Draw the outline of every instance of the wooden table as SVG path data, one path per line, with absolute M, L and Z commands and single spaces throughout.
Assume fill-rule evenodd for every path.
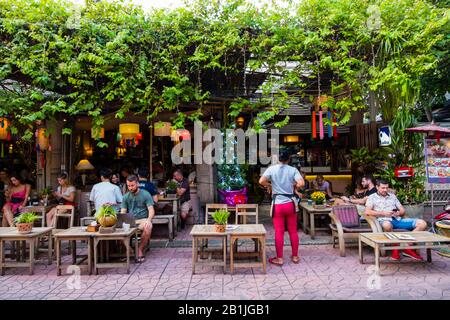
M 194 225 L 190 233 L 192 237 L 192 246 L 193 250 L 192 255 L 192 274 L 195 274 L 195 269 L 196 265 L 222 266 L 224 274 L 226 270 L 226 266 L 227 238 L 228 234 L 224 232 L 216 232 L 213 225 Z M 209 258 L 208 261 L 199 261 L 198 256 L 199 252 L 199 248 L 198 244 L 199 240 L 214 239 L 218 239 L 222 240 L 223 252 L 223 261 L 213 261 Z
M 49 246 L 47 254 L 48 254 L 48 264 L 50 265 L 52 261 L 52 228 L 47 227 L 43 227 L 33 228 L 30 233 L 24 234 L 19 233 L 15 227 L 8 227 L 4 228 L 0 228 L 0 275 L 4 276 L 4 268 L 21 267 L 28 267 L 30 275 L 32 275 L 34 271 L 35 255 L 35 248 L 39 238 L 46 236 L 49 238 L 48 245 Z M 5 261 L 5 249 L 4 242 L 6 241 L 21 241 L 28 242 L 29 246 L 29 262 L 12 261 Z
M 175 236 L 176 234 L 179 226 L 181 226 L 181 217 L 180 206 L 181 208 L 180 201 L 180 197 L 176 195 L 172 196 L 165 196 L 158 195 L 158 203 L 165 204 L 171 204 L 174 217 L 174 222 L 173 231 Z
M 97 232 L 93 233 L 93 239 L 94 261 L 94 266 L 95 274 L 98 274 L 98 269 L 103 268 L 126 268 L 128 275 L 130 272 L 130 256 L 131 250 L 130 243 L 133 236 L 135 237 L 135 260 L 137 260 L 138 249 L 138 245 L 137 234 L 138 228 L 130 228 L 127 232 L 120 228 L 117 228 L 115 232 L 111 233 L 101 233 Z M 126 262 L 114 262 L 98 263 L 98 257 L 97 248 L 100 241 L 109 241 L 114 240 L 122 241 L 126 248 Z
M 364 262 L 362 247 L 363 243 L 373 248 L 375 252 L 375 262 L 377 273 L 380 274 L 380 251 L 383 250 L 422 249 L 426 249 L 428 262 L 432 262 L 431 249 L 440 248 L 446 248 L 450 246 L 450 238 L 425 231 L 417 231 L 413 232 L 404 232 L 400 233 L 410 235 L 416 239 L 414 240 L 391 240 L 383 233 L 359 233 L 359 260 L 362 265 Z
M 311 239 L 315 239 L 315 231 L 324 230 L 329 230 L 329 228 L 316 228 L 315 225 L 315 216 L 320 215 L 324 215 L 328 217 L 329 213 L 332 211 L 331 207 L 327 207 L 323 209 L 317 209 L 312 206 L 314 205 L 310 205 L 305 202 L 301 201 L 303 202 L 300 202 L 300 207 L 302 211 L 303 219 L 302 217 L 303 226 L 303 230 L 308 233 L 310 234 Z
M 230 235 L 230 271 L 232 275 L 234 271 L 234 268 L 245 267 L 258 267 L 262 266 L 264 274 L 266 271 L 266 253 L 265 248 L 266 234 L 266 230 L 262 224 L 240 224 L 236 229 L 225 232 Z M 257 253 L 261 260 L 261 262 L 244 262 L 235 263 L 234 258 L 235 255 L 234 250 L 234 243 L 239 239 L 256 239 L 259 243 L 259 249 Z M 235 254 L 239 256 L 239 253 Z
M 72 253 L 72 264 L 77 265 L 81 268 L 86 268 L 88 273 L 92 275 L 92 238 L 95 233 L 88 232 L 82 227 L 71 227 L 73 228 L 66 229 L 54 234 L 56 251 L 57 275 L 60 276 L 63 266 L 61 262 L 61 241 L 71 241 Z M 86 241 L 88 246 L 87 251 L 87 255 L 82 257 L 81 261 L 77 261 L 77 257 L 80 257 L 76 253 L 76 241 Z M 81 263 L 86 260 L 88 261 L 85 265 Z

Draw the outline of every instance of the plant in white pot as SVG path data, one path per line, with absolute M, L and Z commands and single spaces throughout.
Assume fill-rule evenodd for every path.
M 34 213 L 32 212 L 25 212 L 16 217 L 14 221 L 18 232 L 21 233 L 30 233 L 32 230 L 34 222 L 40 218 Z

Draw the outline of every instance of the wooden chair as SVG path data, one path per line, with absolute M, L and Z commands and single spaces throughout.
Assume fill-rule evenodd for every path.
M 95 218 L 92 213 L 93 213 L 95 209 L 94 202 L 89 200 L 87 201 L 86 202 L 86 217 L 81 217 L 80 220 L 80 226 L 85 226 L 89 225 L 92 221 L 95 221 Z
M 243 224 L 247 224 L 247 217 L 255 217 L 255 224 L 258 224 L 259 209 L 258 204 L 237 204 L 236 207 L 236 213 L 235 224 L 239 224 L 239 220 L 241 220 Z M 258 249 L 259 239 L 253 239 L 253 240 L 255 244 L 255 252 L 258 252 Z M 238 245 L 238 241 L 236 241 L 235 244 L 235 251 L 237 252 Z M 240 216 L 243 219 L 239 219 Z
M 239 217 L 242 217 L 243 224 L 247 224 L 247 217 L 252 216 L 256 217 L 255 218 L 255 224 L 258 224 L 258 215 L 259 217 L 258 210 L 258 204 L 237 204 L 236 207 L 236 213 L 235 224 L 239 224 Z
M 210 218 L 211 214 L 218 210 L 223 209 L 228 210 L 228 208 L 227 204 L 206 204 L 205 215 L 205 224 L 208 224 L 209 216 Z
M 357 209 L 356 205 L 343 205 L 341 206 L 332 206 L 332 212 L 328 215 L 331 217 L 332 223 L 329 225 L 332 231 L 333 249 L 336 245 L 336 239 L 338 239 L 340 252 L 340 256 L 345 257 L 345 239 L 356 239 L 359 237 L 359 233 L 368 232 L 373 232 L 371 225 L 363 224 L 361 223 L 360 216 Z
M 27 206 L 20 209 L 20 213 L 28 212 L 32 212 L 39 216 L 40 223 L 40 227 L 45 227 L 46 221 L 46 213 L 45 208 L 36 206 Z
M 56 211 L 55 216 L 53 222 L 53 232 L 54 234 L 59 232 L 64 229 L 58 229 L 58 223 L 62 218 L 64 219 L 68 219 L 69 221 L 68 226 L 66 229 L 70 228 L 74 226 L 75 212 L 75 207 L 71 205 L 60 205 L 56 206 Z M 69 210 L 69 213 L 65 212 Z

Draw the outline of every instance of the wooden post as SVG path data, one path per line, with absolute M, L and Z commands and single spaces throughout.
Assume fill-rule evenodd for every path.
M 153 161 L 152 156 L 153 158 L 153 121 L 151 122 L 150 131 L 150 154 L 149 165 L 149 169 L 150 176 L 149 178 L 151 182 L 153 179 L 153 171 L 152 167 Z

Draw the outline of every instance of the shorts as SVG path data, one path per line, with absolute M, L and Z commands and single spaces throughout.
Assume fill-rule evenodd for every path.
M 413 230 L 416 228 L 416 224 L 418 219 L 404 218 L 403 218 L 399 220 L 395 219 L 393 219 L 390 221 L 392 225 L 394 230 L 397 229 L 403 229 L 412 231 Z M 390 220 L 380 219 L 380 223 L 382 223 L 384 221 L 388 221 Z
M 143 229 L 144 231 L 144 226 L 146 222 L 149 219 L 145 218 L 143 219 L 137 219 L 135 222 L 136 225 L 138 229 L 142 231 Z
M 184 202 L 181 205 L 181 212 L 184 213 L 188 213 L 191 208 L 192 208 L 191 203 L 191 201 L 189 200 Z

